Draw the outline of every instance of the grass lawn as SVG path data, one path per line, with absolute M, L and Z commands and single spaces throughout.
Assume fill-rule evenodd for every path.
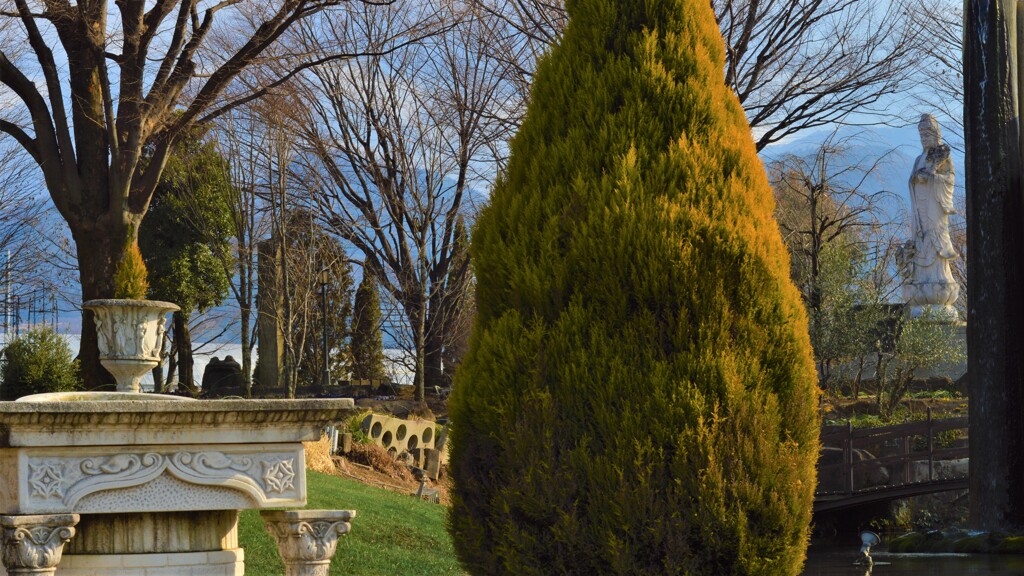
M 369 486 L 344 478 L 307 471 L 308 509 L 356 509 L 351 532 L 340 539 L 337 552 L 332 563 L 330 575 L 361 576 L 424 576 L 465 574 L 458 565 L 450 538 L 445 529 L 446 507 Z M 281 576 L 284 572 L 275 543 L 266 531 L 257 510 L 242 511 L 239 526 L 239 541 L 244 550 L 247 576 Z

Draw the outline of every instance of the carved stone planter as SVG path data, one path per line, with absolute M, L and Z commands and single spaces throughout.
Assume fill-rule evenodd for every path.
M 339 537 L 349 532 L 351 528 L 350 522 L 356 515 L 356 511 L 342 510 L 263 510 L 261 514 L 268 532 L 275 538 L 282 559 L 285 565 L 285 576 L 328 576 L 331 560 L 335 553 Z
M 115 377 L 118 392 L 140 392 L 139 382 L 142 376 L 154 368 L 160 362 L 160 347 L 165 329 L 164 320 L 167 313 L 178 311 L 179 307 L 173 303 L 157 301 L 121 299 L 88 300 L 82 306 L 94 313 L 101 364 Z
M 75 534 L 75 525 L 79 520 L 78 514 L 56 514 L 52 515 L 0 516 L 0 530 L 2 530 L 2 559 L 8 575 L 53 575 L 61 559 L 64 546 Z

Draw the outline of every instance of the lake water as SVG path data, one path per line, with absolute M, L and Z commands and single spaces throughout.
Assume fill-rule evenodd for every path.
M 833 546 L 824 549 L 811 546 L 808 551 L 808 557 L 803 576 L 964 576 L 975 575 L 998 576 L 1024 576 L 1024 555 L 969 555 L 947 554 L 909 554 L 889 555 L 881 552 L 872 554 L 875 564 L 871 570 L 851 565 L 858 552 L 858 546 L 851 546 L 846 550 L 841 550 Z

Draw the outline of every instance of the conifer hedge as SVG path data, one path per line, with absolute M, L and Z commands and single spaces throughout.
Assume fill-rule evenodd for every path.
M 773 197 L 741 106 L 723 82 L 723 43 L 707 0 L 567 0 L 570 20 L 561 43 L 539 63 L 526 120 L 512 143 L 510 161 L 475 229 L 471 251 L 477 276 L 478 314 L 468 355 L 459 371 L 450 404 L 453 494 L 449 525 L 461 563 L 472 574 L 797 574 L 804 558 L 813 493 L 818 442 L 817 389 L 804 312 L 788 274 L 788 257 L 772 215 Z

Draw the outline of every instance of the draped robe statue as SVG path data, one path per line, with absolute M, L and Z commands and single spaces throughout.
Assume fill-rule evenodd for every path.
M 959 296 L 959 286 L 952 274 L 950 262 L 958 256 L 950 237 L 949 216 L 955 213 L 953 201 L 954 175 L 949 146 L 943 143 L 939 126 L 933 116 L 924 113 L 918 126 L 924 151 L 916 158 L 909 184 L 912 211 L 911 220 L 912 238 L 906 243 L 902 259 L 907 281 L 904 287 L 904 297 L 911 308 L 911 316 L 919 316 L 927 312 L 938 317 L 954 320 L 958 317 L 953 305 Z

